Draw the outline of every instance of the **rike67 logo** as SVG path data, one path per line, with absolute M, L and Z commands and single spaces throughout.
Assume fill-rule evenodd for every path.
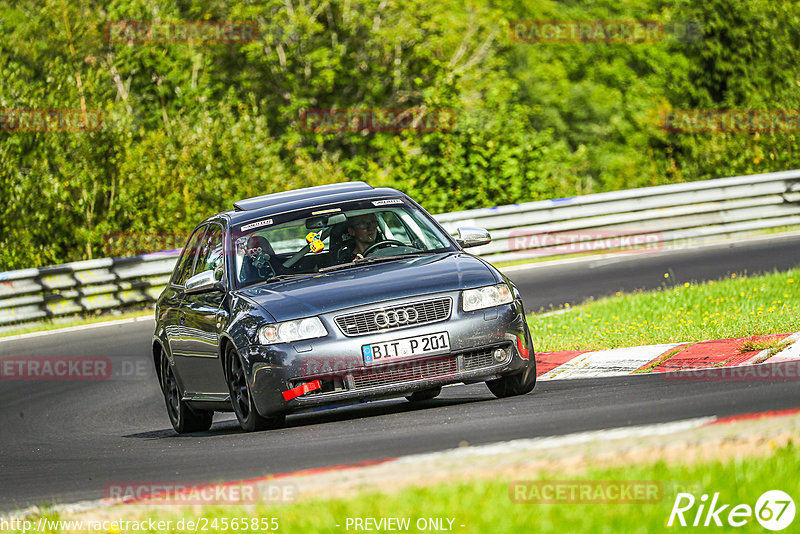
M 753 516 L 763 528 L 773 531 L 781 531 L 791 525 L 795 517 L 796 509 L 793 499 L 785 492 L 778 490 L 771 490 L 762 494 L 756 502 L 754 508 L 747 504 L 739 504 L 734 506 L 720 502 L 720 493 L 714 493 L 710 501 L 708 494 L 703 494 L 698 500 L 691 493 L 679 493 L 676 498 L 666 526 L 670 527 L 674 525 L 699 527 L 718 526 L 742 527 L 752 520 Z

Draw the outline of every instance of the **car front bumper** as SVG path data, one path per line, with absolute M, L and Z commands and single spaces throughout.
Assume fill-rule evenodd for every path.
M 344 313 L 358 313 L 358 308 L 320 316 L 329 333 L 326 337 L 299 342 L 274 345 L 252 345 L 241 349 L 257 411 L 263 416 L 300 411 L 324 405 L 348 404 L 356 401 L 401 396 L 417 391 L 454 383 L 483 381 L 518 372 L 528 367 L 534 356 L 521 300 L 497 307 L 467 312 L 460 309 L 460 294 L 454 293 L 434 296 L 452 298 L 449 318 L 422 325 L 414 325 L 360 335 L 345 335 L 334 320 Z M 412 359 L 399 359 L 383 365 L 366 365 L 362 351 L 363 345 L 390 342 L 398 339 L 429 334 L 447 331 L 450 342 L 450 351 Z M 321 387 L 287 400 L 284 392 L 319 379 Z M 496 349 L 503 349 L 507 355 L 501 362 L 494 358 Z M 380 304 L 387 307 L 408 304 L 402 300 Z M 374 304 L 364 308 L 377 309 Z

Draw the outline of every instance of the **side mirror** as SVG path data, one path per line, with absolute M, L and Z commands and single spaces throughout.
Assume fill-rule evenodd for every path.
M 488 231 L 482 228 L 464 227 L 459 227 L 457 230 L 458 234 L 457 241 L 462 248 L 467 248 L 489 244 L 491 241 L 491 237 Z
M 200 293 L 216 291 L 224 291 L 224 284 L 216 279 L 215 272 L 212 270 L 208 270 L 197 274 L 188 279 L 185 284 L 185 289 L 186 293 Z

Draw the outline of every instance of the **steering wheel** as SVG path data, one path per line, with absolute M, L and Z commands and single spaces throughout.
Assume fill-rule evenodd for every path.
M 387 246 L 402 246 L 404 247 L 409 246 L 404 243 L 398 240 L 392 239 L 386 239 L 375 243 L 371 245 L 365 249 L 362 255 L 365 257 L 375 250 L 382 247 Z

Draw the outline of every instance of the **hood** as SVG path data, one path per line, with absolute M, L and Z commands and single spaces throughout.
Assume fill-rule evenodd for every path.
M 463 253 L 451 253 L 446 255 L 424 256 L 368 265 L 251 287 L 241 291 L 242 295 L 254 301 L 261 306 L 278 321 L 282 321 L 311 316 L 382 301 L 446 291 L 453 291 L 498 283 L 493 273 L 482 261 Z

